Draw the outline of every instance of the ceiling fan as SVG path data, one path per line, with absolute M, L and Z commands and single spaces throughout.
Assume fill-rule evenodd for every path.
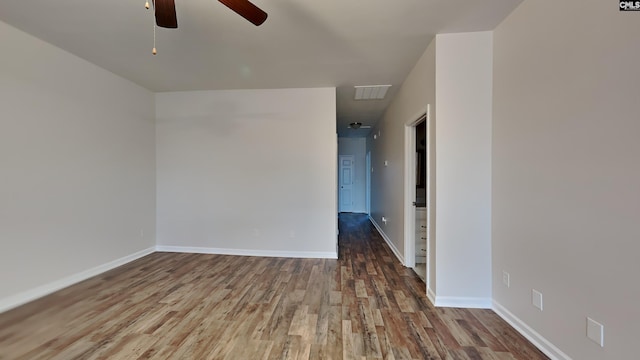
M 247 0 L 218 0 L 223 4 L 250 22 L 257 26 L 261 25 L 267 18 L 267 13 L 262 10 Z M 155 11 L 156 23 L 158 27 L 173 28 L 177 28 L 177 19 L 175 7 L 175 0 L 153 0 Z
M 368 129 L 372 127 L 368 125 L 364 125 L 360 122 L 353 122 L 348 125 L 349 130 L 350 129 Z

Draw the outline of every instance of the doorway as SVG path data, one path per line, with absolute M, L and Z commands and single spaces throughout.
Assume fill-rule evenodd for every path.
M 429 115 L 429 105 L 424 110 L 405 123 L 405 221 L 404 225 L 405 243 L 405 266 L 412 268 L 415 272 L 425 283 L 426 287 L 425 292 L 430 289 L 433 264 L 435 252 L 433 241 L 432 220 L 435 213 L 433 190 L 434 168 L 434 139 L 432 131 L 434 127 Z
M 427 164 L 426 153 L 427 143 L 426 114 L 419 123 L 415 127 L 415 190 L 415 197 L 413 202 L 415 209 L 415 248 L 414 246 L 415 261 L 413 269 L 416 274 L 426 283 L 427 228 L 427 217 L 426 180 L 426 168 Z

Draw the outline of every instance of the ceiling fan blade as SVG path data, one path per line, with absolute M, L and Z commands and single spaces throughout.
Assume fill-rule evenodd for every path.
M 154 5 L 156 22 L 159 27 L 170 28 L 178 28 L 176 12 L 174 0 L 153 0 Z
M 267 13 L 262 10 L 247 0 L 218 0 L 223 4 L 252 23 L 257 26 L 261 25 L 267 18 Z

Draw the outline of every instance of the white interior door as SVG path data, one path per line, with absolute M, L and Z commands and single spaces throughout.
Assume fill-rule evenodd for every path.
M 354 155 L 341 155 L 339 158 L 339 212 L 353 212 L 353 194 L 354 172 Z

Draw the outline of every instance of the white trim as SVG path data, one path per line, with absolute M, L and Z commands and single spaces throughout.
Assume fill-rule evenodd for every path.
M 427 297 L 431 302 L 435 307 L 436 299 L 436 295 L 432 289 L 428 288 L 427 289 Z
M 406 125 L 404 129 L 404 135 L 405 151 L 404 158 L 405 160 L 404 173 L 404 257 L 406 260 L 405 266 L 413 268 L 415 265 L 415 243 L 416 239 L 415 222 L 415 207 L 413 204 L 416 198 L 415 179 L 416 179 L 415 168 L 416 155 L 415 154 L 415 139 L 416 135 L 415 124 L 411 123 Z
M 415 170 L 415 127 L 422 118 L 428 111 L 428 104 L 416 114 L 405 122 L 404 137 L 405 150 L 404 159 L 405 161 L 404 172 L 404 251 L 405 249 L 404 257 L 407 261 L 403 264 L 408 267 L 415 267 L 415 207 L 413 204 L 416 196 L 415 191 L 415 181 L 416 177 Z
M 339 254 L 339 187 L 339 165 L 338 161 L 339 147 L 339 139 L 336 133 L 335 144 L 335 151 L 334 155 L 335 162 L 334 166 L 335 170 L 335 204 L 334 202 L 335 208 L 335 223 L 336 235 L 335 240 L 336 254 Z
M 407 126 L 413 126 L 417 125 L 424 115 L 428 113 L 429 109 L 429 104 L 427 104 L 405 122 L 406 127 Z
M 34 288 L 5 298 L 0 300 L 0 313 L 4 312 L 47 295 L 108 271 L 148 255 L 155 251 L 155 247 L 151 247 L 137 252 L 112 261 L 95 267 Z
M 569 356 L 563 352 L 552 343 L 538 333 L 524 322 L 509 311 L 497 301 L 493 300 L 493 311 L 497 314 L 510 325 L 546 355 L 553 360 L 572 360 Z
M 382 237 L 390 248 L 394 254 L 403 265 L 406 266 L 405 261 L 405 260 L 402 256 L 397 248 L 391 241 L 382 229 L 377 223 L 370 215 L 369 219 L 376 228 Z
M 432 188 L 435 184 L 431 183 L 432 172 L 436 170 L 433 167 L 434 165 L 431 160 L 431 150 L 435 145 L 432 139 L 432 134 L 431 130 L 432 126 L 432 119 L 430 113 L 431 105 L 427 103 L 426 114 L 426 144 L 427 142 L 426 151 L 426 189 L 425 187 L 426 194 L 427 220 L 426 243 L 427 255 L 428 257 L 426 261 L 426 285 L 428 290 L 430 290 L 431 284 L 431 261 L 435 266 L 435 251 L 431 251 L 432 247 L 431 245 L 435 240 L 431 235 L 434 224 L 431 223 L 431 218 L 432 210 L 435 209 L 435 204 L 431 201 L 433 200 L 431 194 L 433 189 Z M 434 294 L 433 293 L 435 299 L 435 292 Z
M 367 214 L 370 215 L 371 213 L 371 151 L 366 149 L 366 140 L 365 143 L 365 187 L 366 187 L 365 192 L 365 208 Z
M 192 253 L 243 256 L 270 257 L 295 258 L 313 258 L 334 259 L 338 259 L 338 255 L 337 252 L 311 252 L 289 251 L 260 250 L 242 249 L 217 248 L 199 247 L 169 246 L 165 245 L 156 245 L 156 251 L 161 252 Z
M 462 297 L 455 297 L 439 296 L 435 296 L 434 306 L 437 307 L 467 308 L 490 309 L 492 308 L 492 298 Z

